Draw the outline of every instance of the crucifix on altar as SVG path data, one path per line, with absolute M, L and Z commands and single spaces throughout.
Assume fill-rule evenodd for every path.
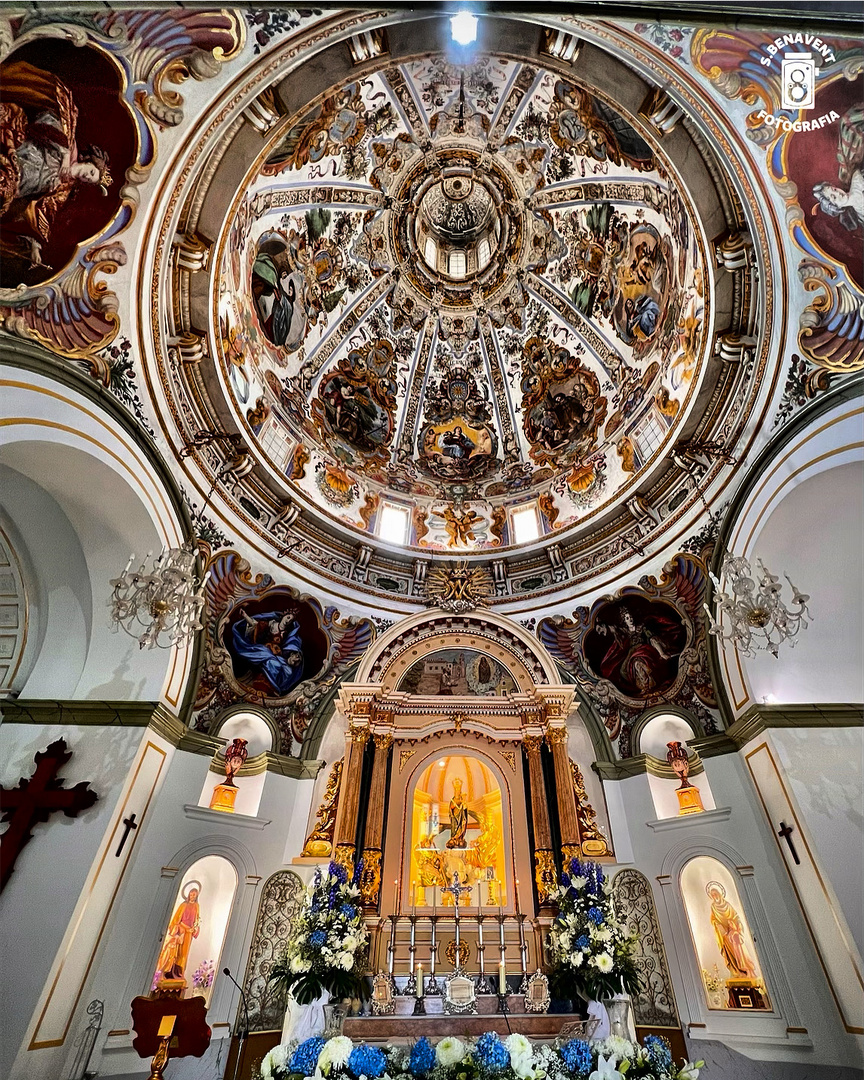
M 441 890 L 446 894 L 452 895 L 454 903 L 455 925 L 455 950 L 456 962 L 454 968 L 455 974 L 462 974 L 459 908 L 460 897 L 472 892 L 470 887 L 461 883 L 458 874 L 454 872 L 452 882 Z

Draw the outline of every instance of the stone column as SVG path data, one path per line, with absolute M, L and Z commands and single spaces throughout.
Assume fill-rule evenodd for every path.
M 547 903 L 550 890 L 556 886 L 556 873 L 552 846 L 548 804 L 541 759 L 542 733 L 524 733 L 522 743 L 528 761 L 530 790 L 535 848 L 535 877 L 539 902 L 542 906 Z
M 365 746 L 370 734 L 368 724 L 351 722 L 347 736 L 346 765 L 343 770 L 342 787 L 340 794 L 340 812 L 337 824 L 333 860 L 343 866 L 351 878 L 354 868 L 355 844 L 360 788 Z
M 365 907 L 377 909 L 380 891 L 385 807 L 385 797 L 389 751 L 393 741 L 392 731 L 373 731 L 374 755 L 373 766 L 363 845 L 363 869 L 361 879 L 361 895 Z
M 575 857 L 582 858 L 577 809 L 567 746 L 568 733 L 566 725 L 549 725 L 545 735 L 552 752 L 556 784 L 563 859 L 565 866 Z

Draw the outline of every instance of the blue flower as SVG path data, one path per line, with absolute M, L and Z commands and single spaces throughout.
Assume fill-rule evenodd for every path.
M 671 1069 L 672 1063 L 672 1055 L 670 1045 L 666 1039 L 655 1035 L 648 1035 L 644 1040 L 644 1045 L 647 1052 L 650 1063 L 655 1067 L 661 1070 L 667 1070 Z
M 336 879 L 341 884 L 346 884 L 348 880 L 347 872 L 343 866 L 334 862 L 330 862 L 328 869 L 330 876 Z
M 506 1047 L 497 1034 L 492 1032 L 487 1032 L 478 1039 L 474 1052 L 474 1058 L 480 1065 L 492 1072 L 498 1072 L 505 1068 L 510 1062 L 510 1054 Z
M 435 1066 L 436 1058 L 435 1051 L 427 1037 L 422 1036 L 414 1045 L 411 1050 L 408 1066 L 408 1071 L 415 1077 L 422 1077 Z
M 593 906 L 588 909 L 587 916 L 588 920 L 596 926 L 602 925 L 604 918 L 602 910 L 595 906 Z
M 343 903 L 340 908 L 340 914 L 349 921 L 354 919 L 357 914 L 357 909 L 352 905 L 348 903 Z
M 577 948 L 581 951 L 587 950 L 590 944 L 587 935 L 582 934 L 575 942 Z
M 581 1039 L 573 1039 L 560 1046 L 559 1053 L 569 1071 L 579 1077 L 587 1076 L 592 1067 L 592 1052 L 588 1043 Z
M 383 1051 L 377 1047 L 364 1044 L 356 1047 L 351 1052 L 348 1059 L 348 1069 L 357 1078 L 363 1076 L 374 1079 L 382 1075 L 386 1069 L 386 1057 Z
M 312 932 L 310 936 L 310 943 L 314 946 L 318 947 L 323 946 L 326 941 L 326 934 L 323 930 L 319 929 Z
M 317 1036 L 308 1039 L 298 1045 L 291 1057 L 288 1066 L 288 1072 L 299 1073 L 305 1077 L 313 1075 L 315 1070 L 320 1053 L 325 1043 L 325 1038 Z

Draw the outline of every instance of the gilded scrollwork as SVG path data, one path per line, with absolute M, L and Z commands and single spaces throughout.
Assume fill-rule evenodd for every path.
M 307 838 L 301 855 L 307 857 L 327 857 L 331 855 L 336 820 L 338 809 L 340 788 L 344 759 L 340 758 L 332 767 L 327 783 L 323 800 L 316 814 L 316 824 Z
M 579 830 L 583 854 L 592 858 L 613 855 L 607 841 L 596 821 L 596 813 L 588 799 L 583 775 L 578 764 L 571 759 L 570 764 L 576 801 Z

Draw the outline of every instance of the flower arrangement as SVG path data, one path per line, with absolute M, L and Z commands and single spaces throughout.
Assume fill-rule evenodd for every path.
M 215 965 L 213 961 L 208 959 L 201 962 L 196 969 L 192 977 L 192 984 L 194 989 L 204 990 L 209 989 L 213 982 L 215 974 Z
M 550 987 L 555 997 L 594 1000 L 613 996 L 624 988 L 629 994 L 638 990 L 639 978 L 634 959 L 635 936 L 628 934 L 615 915 L 611 894 L 611 883 L 605 878 L 601 867 L 594 863 L 583 863 L 574 858 L 562 878 L 562 884 L 550 893 L 550 899 L 557 904 L 559 912 L 548 934 L 546 944 L 551 970 Z
M 381 1080 L 697 1080 L 704 1061 L 674 1065 L 668 1041 L 649 1034 L 641 1045 L 613 1036 L 595 1043 L 576 1038 L 557 1046 L 536 1044 L 517 1032 L 504 1039 L 491 1031 L 480 1036 L 475 1042 L 448 1036 L 434 1045 L 424 1035 L 410 1047 L 379 1047 L 355 1043 L 343 1035 L 326 1041 L 318 1037 L 275 1047 L 261 1061 L 260 1080 Z
M 359 885 L 362 863 L 358 860 L 351 881 L 342 865 L 331 862 L 326 872 L 317 871 L 307 890 L 302 909 L 294 924 L 294 932 L 283 955 L 272 969 L 270 979 L 280 988 L 291 992 L 298 1003 L 309 1004 L 327 990 L 334 999 L 340 1000 L 361 995 L 368 940 L 368 932 L 363 920 Z

